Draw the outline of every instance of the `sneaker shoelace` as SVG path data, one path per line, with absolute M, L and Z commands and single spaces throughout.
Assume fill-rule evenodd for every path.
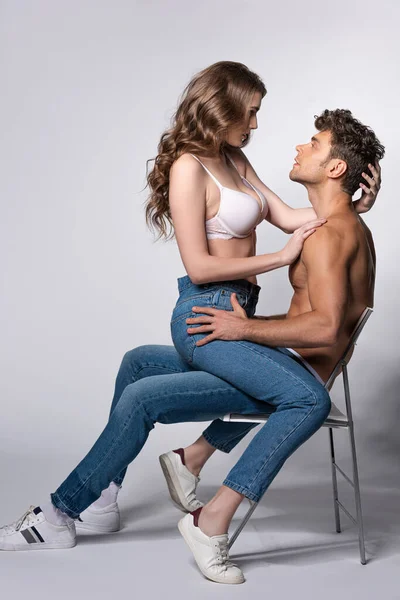
M 33 523 L 36 519 L 36 515 L 32 512 L 36 507 L 32 505 L 30 507 L 18 520 L 11 524 L 3 527 L 5 533 L 9 533 L 18 532 L 25 523 L 25 521 L 28 527 L 32 521 Z
M 229 560 L 228 540 L 214 540 L 214 546 L 216 553 L 214 564 L 220 567 L 222 571 L 227 571 L 228 568 L 237 566 Z

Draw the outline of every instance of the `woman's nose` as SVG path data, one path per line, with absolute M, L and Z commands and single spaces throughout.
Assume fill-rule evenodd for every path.
M 256 129 L 258 128 L 258 124 L 256 116 L 255 118 L 254 116 L 251 120 L 250 124 L 250 128 L 252 129 Z

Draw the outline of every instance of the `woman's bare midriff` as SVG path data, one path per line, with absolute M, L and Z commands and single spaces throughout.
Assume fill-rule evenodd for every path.
M 254 230 L 247 238 L 234 238 L 226 240 L 222 239 L 208 239 L 208 246 L 209 254 L 221 258 L 245 258 L 254 256 L 256 248 L 256 233 Z M 256 276 L 250 276 L 245 279 L 254 284 L 257 284 L 257 280 Z

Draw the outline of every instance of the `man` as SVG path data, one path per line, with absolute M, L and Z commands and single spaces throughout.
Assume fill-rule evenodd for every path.
M 24 549 L 28 543 L 33 547 L 70 547 L 76 544 L 74 520 L 80 515 L 83 522 L 103 520 L 117 518 L 116 489 L 127 466 L 138 454 L 155 422 L 168 423 L 208 419 L 229 412 L 265 412 L 266 401 L 274 413 L 253 439 L 212 500 L 203 508 L 195 498 L 195 484 L 199 480 L 189 471 L 200 468 L 216 448 L 229 452 L 251 427 L 214 421 L 197 443 L 197 467 L 194 452 L 175 451 L 161 457 L 172 497 L 183 510 L 199 506 L 180 521 L 179 528 L 204 575 L 223 584 L 244 582 L 242 571 L 228 561 L 227 533 L 230 522 L 243 497 L 259 500 L 290 454 L 319 428 L 329 413 L 330 399 L 323 385 L 346 346 L 354 326 L 365 307 L 373 304 L 375 258 L 371 234 L 356 214 L 351 199 L 368 164 L 375 177 L 379 179 L 379 170 L 371 164 L 384 156 L 384 149 L 372 131 L 354 119 L 349 111 L 324 111 L 315 123 L 319 132 L 306 144 L 297 147 L 298 156 L 289 177 L 305 186 L 317 215 L 328 221 L 306 241 L 302 254 L 289 271 L 294 293 L 286 318 L 248 318 L 233 295 L 233 312 L 202 307 L 198 312 L 203 316 L 188 319 L 189 334 L 196 336 L 196 349 L 192 366 L 184 362 L 172 347 L 145 346 L 127 353 L 120 368 L 109 422 L 91 450 L 51 497 L 52 502 L 28 511 L 19 522 L 0 530 L 0 549 Z M 236 369 L 223 371 L 226 364 L 234 364 Z M 119 528 L 114 519 L 109 530 Z M 183 464 L 189 457 L 192 470 Z
M 294 292 L 288 313 L 279 317 L 261 317 L 249 319 L 232 293 L 231 299 L 233 312 L 204 307 L 193 307 L 193 313 L 199 312 L 203 316 L 187 319 L 189 333 L 196 336 L 196 347 L 200 348 L 215 340 L 234 341 L 242 340 L 266 346 L 263 357 L 280 363 L 279 353 L 290 353 L 323 384 L 327 379 L 347 346 L 353 329 L 364 309 L 373 305 L 375 270 L 375 252 L 371 233 L 355 212 L 351 199 L 357 189 L 360 176 L 369 166 L 377 178 L 380 172 L 371 163 L 383 157 L 384 149 L 371 130 L 354 119 L 349 110 L 324 111 L 314 122 L 319 132 L 311 138 L 310 142 L 296 147 L 297 155 L 289 178 L 304 185 L 318 218 L 326 218 L 328 222 L 308 239 L 298 260 L 290 267 L 289 276 Z M 268 437 L 257 434 L 216 495 L 203 509 L 199 508 L 182 520 L 181 530 L 199 563 L 193 539 L 200 536 L 194 525 L 209 536 L 225 533 L 233 515 L 244 496 L 257 501 L 267 487 L 254 485 L 257 469 L 264 469 L 266 458 L 277 449 L 266 447 Z M 190 447 L 186 450 L 188 468 L 197 476 L 207 457 L 206 441 L 214 448 L 226 449 L 226 443 L 232 439 L 231 424 L 215 421 L 204 433 L 203 439 L 198 440 L 197 464 L 191 463 Z M 237 377 L 232 376 L 218 361 L 216 352 L 203 354 L 196 352 L 192 366 L 222 377 L 241 390 L 248 368 L 253 378 L 257 370 L 254 360 L 243 367 L 237 361 Z M 272 401 L 276 389 L 286 387 L 285 394 L 290 399 L 292 386 L 294 394 L 296 383 L 287 384 L 287 374 L 293 370 L 286 362 L 280 375 L 277 368 L 273 373 L 269 363 L 259 361 L 259 369 L 264 368 L 277 382 L 267 384 L 266 396 Z M 253 466 L 254 476 L 250 486 L 242 485 L 244 469 L 249 465 Z M 237 423 L 234 444 L 229 443 L 229 450 L 247 433 L 249 425 L 243 425 L 243 436 Z M 224 358 L 225 364 L 236 360 L 230 345 L 225 348 Z M 258 399 L 257 392 L 246 382 L 245 391 Z M 270 427 L 268 436 L 283 432 L 282 427 Z M 263 183 L 252 174 L 251 181 L 263 191 Z M 275 406 L 277 410 L 283 410 L 284 401 Z M 272 423 L 271 418 L 265 427 L 265 434 Z M 200 461 L 203 444 L 204 462 Z M 192 501 L 196 500 L 192 489 Z

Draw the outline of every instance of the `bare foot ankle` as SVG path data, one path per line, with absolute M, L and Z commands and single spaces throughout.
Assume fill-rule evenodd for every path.
M 209 537 L 217 535 L 221 535 L 227 533 L 227 529 L 225 524 L 219 519 L 217 514 L 210 514 L 210 510 L 205 510 L 204 507 L 198 510 L 198 525 L 202 532 Z
M 192 460 L 190 456 L 190 454 L 187 449 L 183 449 L 183 456 L 182 461 L 183 463 L 190 472 L 198 478 L 201 471 L 202 466 L 199 466 L 195 464 Z

